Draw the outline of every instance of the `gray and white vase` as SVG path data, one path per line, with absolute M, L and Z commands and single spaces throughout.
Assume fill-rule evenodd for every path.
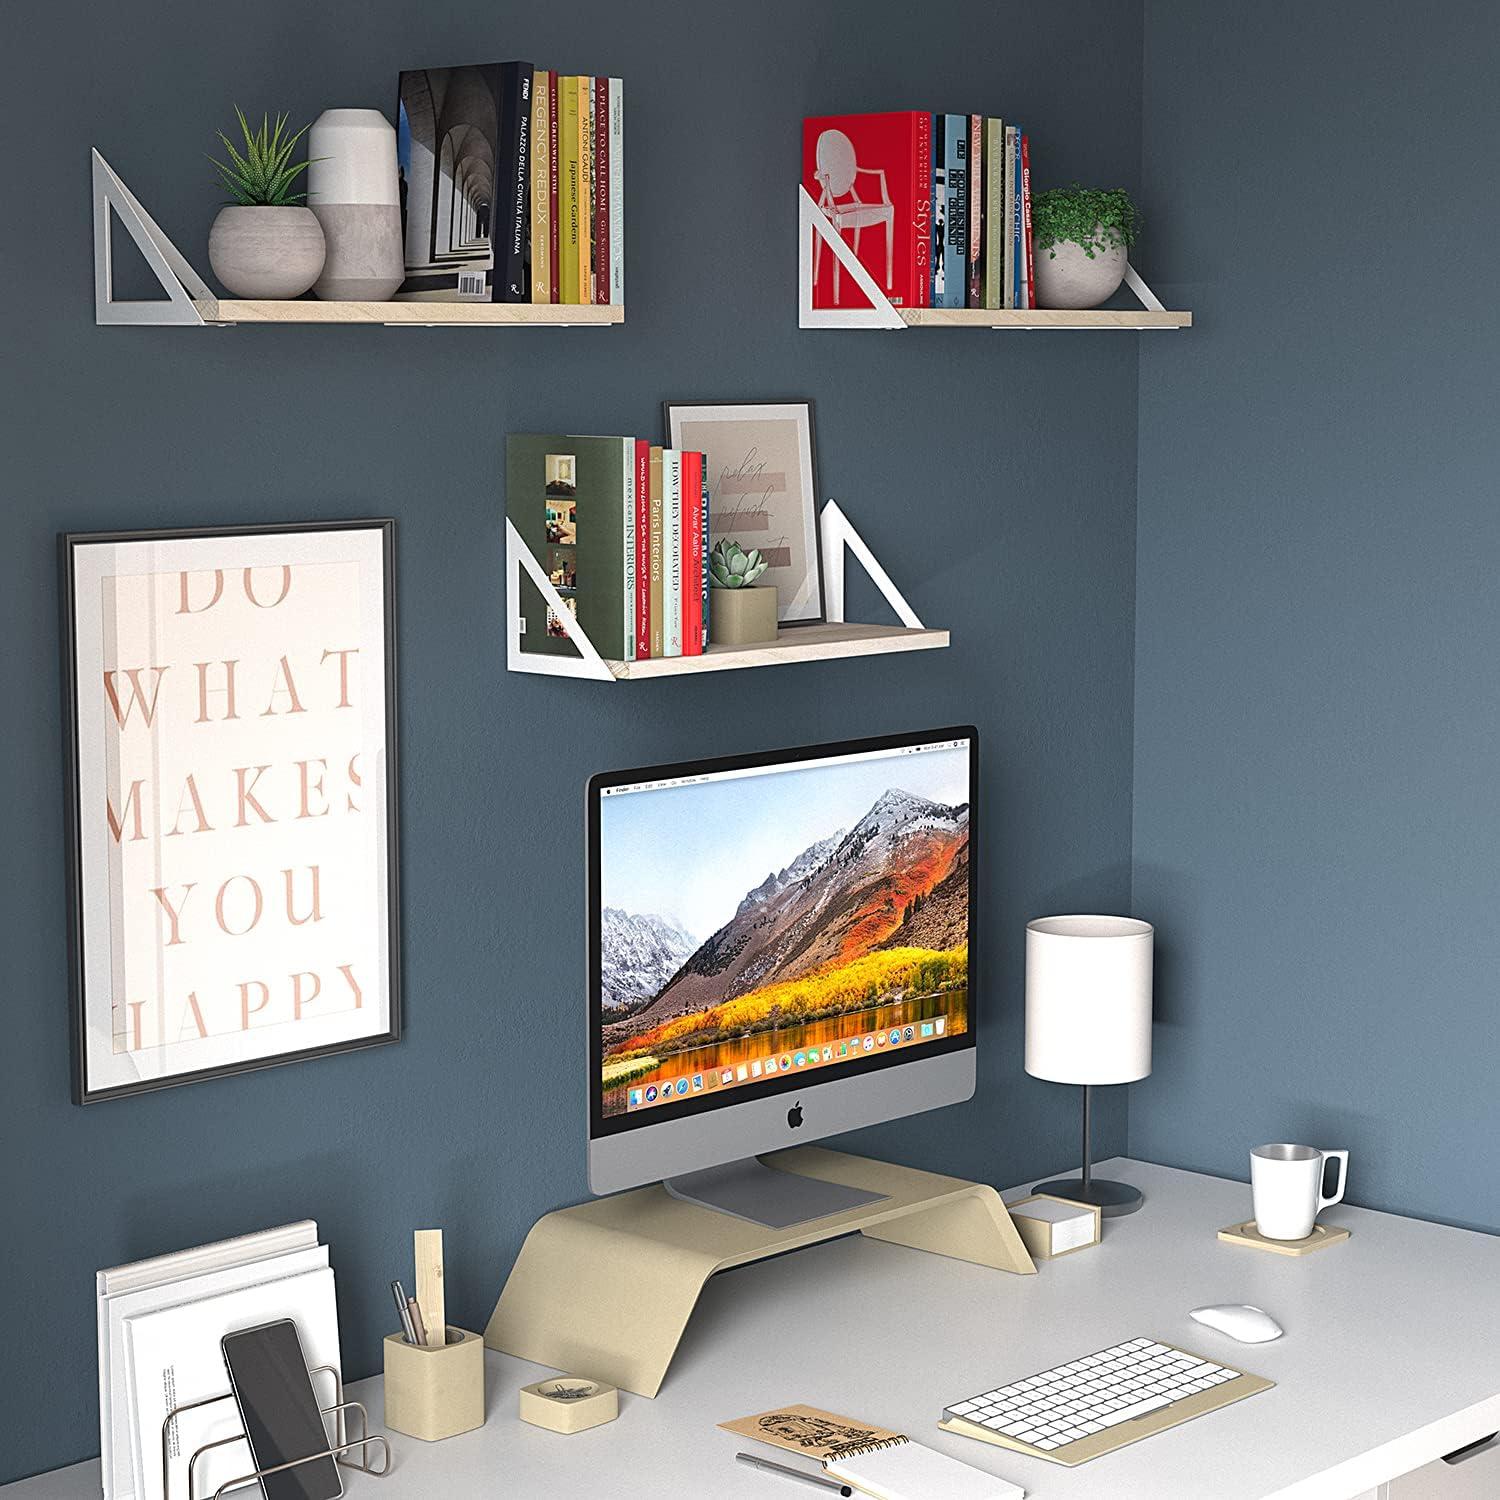
M 221 209 L 211 228 L 208 248 L 211 267 L 218 280 L 233 296 L 246 299 L 284 300 L 299 297 L 313 286 L 325 263 L 324 233 L 315 215 L 305 206 L 262 206 L 230 205 Z
M 383 301 L 390 299 L 405 279 L 395 130 L 379 110 L 343 108 L 324 111 L 308 130 L 308 205 L 320 222 L 327 245 L 326 262 L 312 290 L 322 300 Z
M 1099 306 L 1114 294 L 1123 279 L 1127 263 L 1127 252 L 1123 243 L 1107 249 L 1099 248 L 1102 225 L 1095 228 L 1095 248 L 1091 259 L 1082 246 L 1071 240 L 1058 242 L 1046 249 L 1037 249 L 1034 259 L 1038 306 L 1047 309 L 1087 309 Z

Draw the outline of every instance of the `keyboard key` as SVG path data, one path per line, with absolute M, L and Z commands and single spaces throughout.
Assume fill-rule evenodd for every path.
M 1133 1420 L 1171 1404 L 1158 1397 L 1140 1401 L 1112 1412 L 1100 1421 L 1104 1427 L 1114 1427 L 1126 1421 Z

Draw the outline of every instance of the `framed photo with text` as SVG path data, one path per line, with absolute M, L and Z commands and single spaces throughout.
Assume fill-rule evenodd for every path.
M 781 625 L 820 623 L 824 617 L 812 402 L 805 400 L 773 403 L 664 404 L 668 440 L 673 448 L 704 452 L 709 485 L 710 546 L 728 537 L 747 550 L 759 549 L 769 565 L 761 581 L 779 588 L 778 615 Z
M 75 1100 L 84 1103 L 397 1040 L 400 1028 L 393 520 L 188 531 L 64 535 L 61 544 L 68 769 Z

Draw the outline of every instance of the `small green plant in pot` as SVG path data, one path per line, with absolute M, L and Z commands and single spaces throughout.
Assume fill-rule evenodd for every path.
M 777 638 L 778 592 L 774 586 L 756 584 L 769 565 L 757 548 L 747 552 L 735 541 L 725 537 L 715 545 L 710 555 L 710 638 L 714 645 L 735 646 L 771 642 Z
M 322 228 L 312 210 L 306 207 L 298 183 L 309 162 L 292 160 L 307 128 L 287 134 L 287 115 L 263 116 L 261 126 L 253 129 L 243 112 L 235 106 L 243 143 L 238 145 L 221 131 L 218 136 L 230 161 L 209 157 L 232 201 L 219 211 L 209 235 L 209 259 L 216 277 L 231 294 L 248 299 L 290 299 L 306 293 L 322 271 L 326 250 Z
M 1032 216 L 1037 302 L 1043 308 L 1080 309 L 1097 307 L 1114 294 L 1124 277 L 1129 249 L 1136 241 L 1139 216 L 1130 196 L 1122 189 L 1107 190 L 1084 188 L 1075 183 L 1067 188 L 1048 189 L 1035 196 Z

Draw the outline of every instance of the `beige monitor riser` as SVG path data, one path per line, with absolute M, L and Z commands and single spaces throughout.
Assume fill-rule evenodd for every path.
M 858 1231 L 866 1236 L 1019 1274 L 1034 1274 L 1034 1266 L 996 1189 L 986 1185 L 808 1146 L 769 1157 L 766 1163 L 784 1171 L 881 1194 L 880 1201 L 782 1229 L 769 1228 L 671 1196 L 659 1183 L 547 1214 L 530 1231 L 485 1331 L 485 1343 L 494 1350 L 654 1398 L 704 1286 L 714 1273 Z

